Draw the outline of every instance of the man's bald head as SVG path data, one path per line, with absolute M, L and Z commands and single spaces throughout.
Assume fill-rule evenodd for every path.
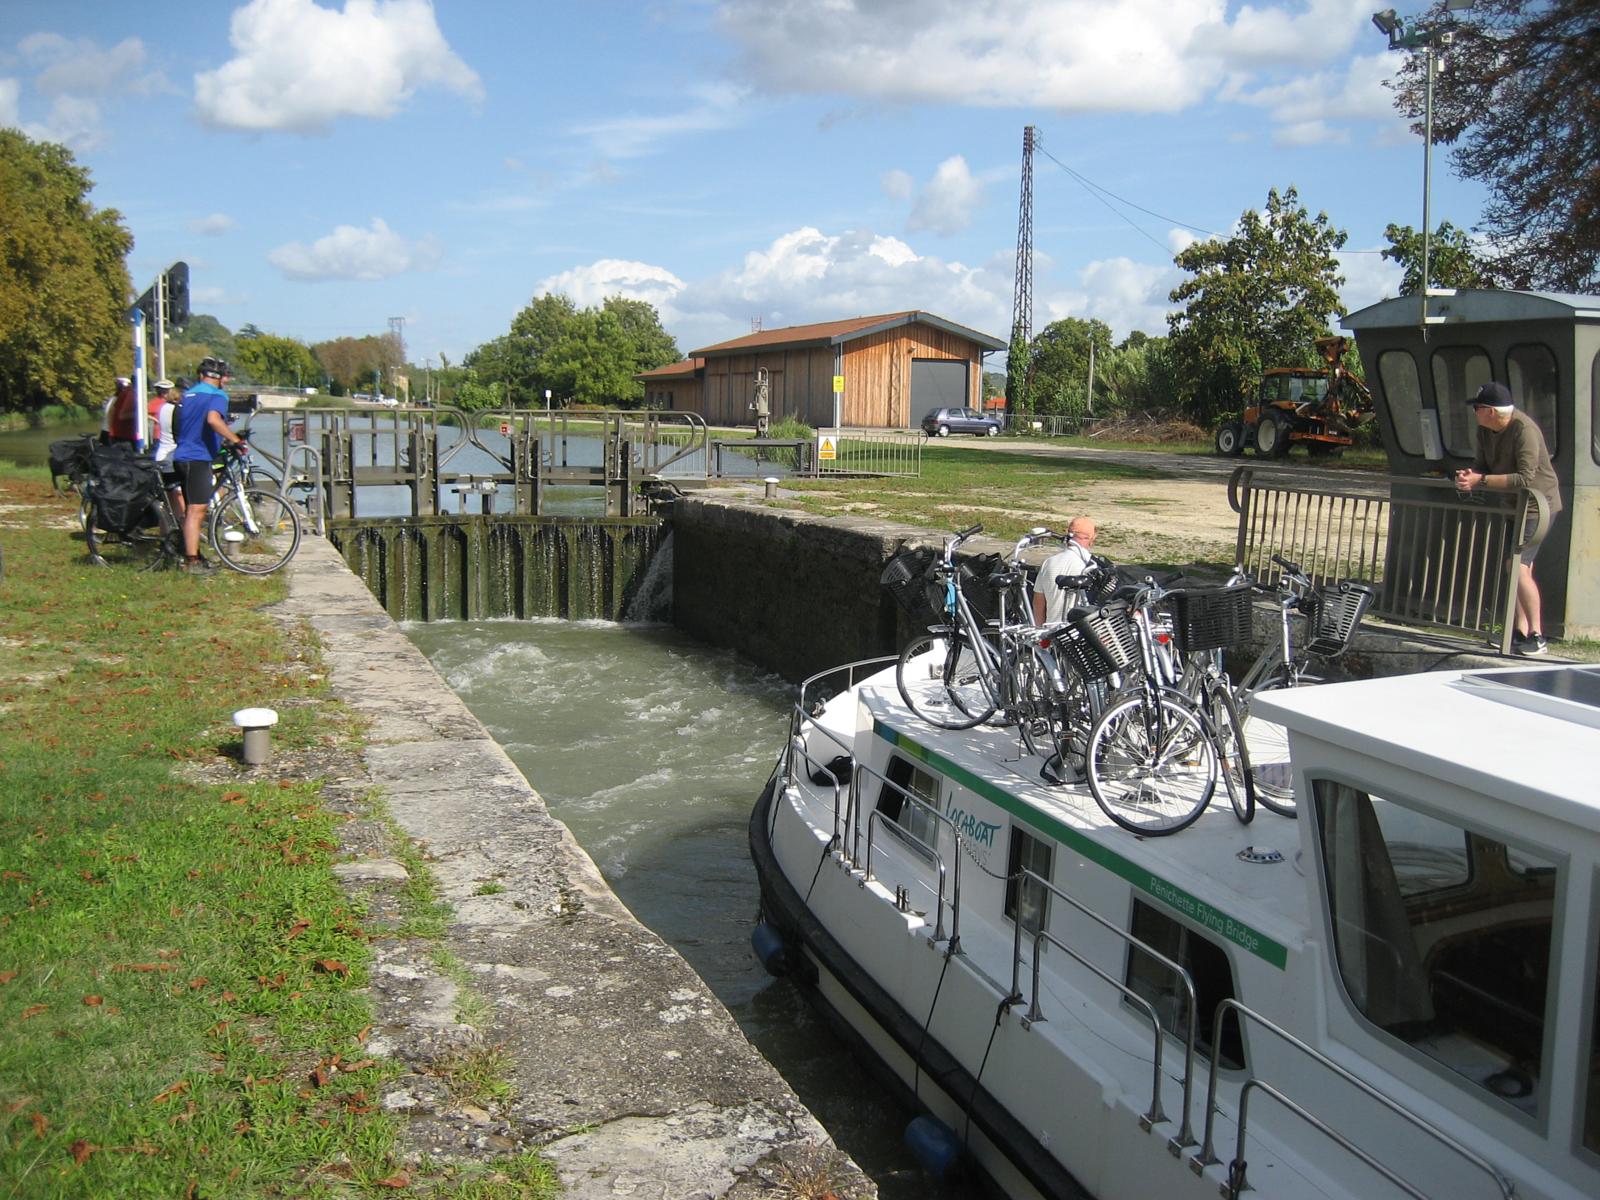
M 1068 534 L 1075 541 L 1085 546 L 1092 545 L 1097 535 L 1097 528 L 1094 521 L 1086 516 L 1081 516 L 1072 519 L 1068 527 Z

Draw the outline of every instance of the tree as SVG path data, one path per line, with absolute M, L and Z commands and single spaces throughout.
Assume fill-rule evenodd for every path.
M 1468 234 L 1445 220 L 1430 238 L 1428 251 L 1431 285 L 1437 287 L 1482 289 L 1496 286 L 1488 268 Z M 1401 226 L 1392 223 L 1386 227 L 1384 235 L 1391 245 L 1382 252 L 1382 257 L 1400 264 L 1404 272 L 1401 287 L 1403 294 L 1418 294 L 1421 290 L 1422 236 L 1409 225 Z
M 1446 16 L 1443 3 L 1437 0 L 1422 24 L 1454 29 L 1447 70 L 1436 72 L 1433 111 L 1434 140 L 1457 147 L 1451 156 L 1458 175 L 1487 185 L 1491 197 L 1479 228 L 1489 236 L 1489 267 L 1504 286 L 1578 292 L 1600 291 L 1600 7 L 1591 0 L 1478 0 L 1475 9 Z M 1401 72 L 1395 106 L 1420 123 L 1425 107 L 1425 55 L 1413 55 Z
M 1100 363 L 1111 351 L 1111 329 L 1103 321 L 1068 318 L 1053 322 L 1033 338 L 1028 359 L 1028 372 L 1033 410 L 1041 414 L 1082 415 L 1092 407 L 1088 403 L 1090 348 L 1093 344 L 1097 372 Z
M 257 331 L 247 339 L 241 329 L 237 349 L 237 364 L 259 384 L 301 387 L 322 381 L 323 369 L 308 346 L 297 340 Z
M 0 129 L 0 411 L 36 411 L 53 402 L 94 406 L 111 393 L 115 374 L 130 372 L 132 342 L 126 317 L 132 291 L 125 260 L 133 240 L 116 209 L 97 209 L 86 199 L 93 186 L 88 169 L 77 166 L 71 152 L 60 145 L 33 141 L 14 129 Z
M 1179 405 L 1196 423 L 1209 424 L 1221 415 L 1232 412 L 1265 366 L 1316 365 L 1314 339 L 1329 332 L 1331 319 L 1341 306 L 1337 290 L 1343 282 L 1335 255 L 1348 238 L 1344 231 L 1333 228 L 1324 212 L 1312 219 L 1292 186 L 1283 193 L 1271 189 L 1264 211 L 1245 210 L 1233 237 L 1195 242 L 1176 256 L 1176 265 L 1193 274 L 1170 293 L 1171 300 L 1185 307 L 1169 317 L 1169 349 Z
M 358 338 L 344 337 L 317 344 L 311 348 L 312 354 L 332 381 L 335 395 L 347 392 L 374 390 L 379 371 L 385 380 L 393 380 L 401 365 L 398 339 L 392 333 Z

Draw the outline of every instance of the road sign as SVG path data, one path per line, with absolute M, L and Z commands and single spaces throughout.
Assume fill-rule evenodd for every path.
M 510 437 L 512 432 L 512 425 L 509 421 L 504 421 L 499 424 L 499 432 L 501 436 Z
M 845 377 L 841 375 L 836 375 L 832 377 L 832 391 L 836 394 L 842 394 L 845 390 Z
M 835 437 L 821 434 L 818 438 L 818 461 L 835 461 L 837 457 L 837 442 Z

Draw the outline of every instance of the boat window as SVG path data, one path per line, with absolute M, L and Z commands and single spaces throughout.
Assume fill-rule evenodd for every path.
M 1469 346 L 1440 347 L 1433 353 L 1431 361 L 1435 405 L 1438 409 L 1444 443 L 1450 454 L 1472 458 L 1476 452 L 1476 420 L 1466 400 L 1476 394 L 1482 385 L 1493 380 L 1489 356 L 1481 349 Z
M 906 758 L 896 755 L 891 758 L 886 774 L 887 782 L 880 791 L 877 808 L 885 818 L 930 847 L 936 846 L 938 821 L 933 812 L 907 799 L 904 793 L 910 792 L 938 810 L 940 798 L 940 777 L 922 769 Z M 924 847 L 912 843 L 912 848 L 926 853 Z
M 1580 1129 L 1583 1146 L 1590 1151 L 1600 1155 L 1600 957 L 1591 949 L 1591 955 L 1595 957 L 1594 974 L 1587 999 L 1591 1009 L 1591 1013 L 1587 1059 L 1589 1066 L 1586 1072 L 1580 1071 L 1580 1077 L 1586 1078 L 1586 1092 L 1583 1099 L 1583 1111 Z M 1591 928 L 1597 922 L 1591 919 Z
M 1035 880 L 1024 880 L 1020 873 L 1025 869 L 1045 880 L 1051 879 L 1053 845 L 1014 826 L 1010 833 L 1004 915 L 1014 921 L 1020 921 L 1025 931 L 1032 933 L 1040 929 L 1048 918 L 1048 891 Z
M 1540 343 L 1527 343 L 1512 347 L 1507 355 L 1508 382 L 1515 404 L 1533 418 L 1540 428 L 1551 456 L 1557 455 L 1559 433 L 1557 400 L 1559 384 L 1556 356 L 1549 347 Z
M 1196 1050 L 1210 1056 L 1215 1015 L 1219 1003 L 1236 995 L 1228 955 L 1220 946 L 1154 906 L 1135 899 L 1130 933 L 1136 938 L 1185 968 L 1194 982 L 1198 1014 Z M 1136 947 L 1130 950 L 1125 981 L 1129 988 L 1152 1004 L 1167 1034 L 1183 1042 L 1187 1029 L 1188 994 L 1171 968 Z M 1243 1048 L 1237 1016 L 1230 1013 L 1224 1024 L 1221 1062 L 1233 1070 L 1243 1067 Z
M 1420 384 L 1416 364 L 1409 352 L 1398 350 L 1382 352 L 1377 362 L 1384 395 L 1389 409 L 1397 443 L 1402 452 L 1414 456 L 1424 454 L 1421 425 L 1422 413 Z
M 1591 455 L 1596 463 L 1600 463 L 1600 352 L 1597 353 L 1591 365 Z
M 1553 998 L 1551 949 L 1558 867 L 1556 860 L 1341 783 L 1316 779 L 1313 789 L 1335 957 L 1347 996 L 1364 1017 L 1385 1032 L 1525 1114 L 1542 1115 L 1545 1031 Z

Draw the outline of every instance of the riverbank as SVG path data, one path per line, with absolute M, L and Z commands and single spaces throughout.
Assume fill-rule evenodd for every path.
M 0 928 L 0 1019 L 12 1033 L 0 1055 L 0 1176 L 39 1180 L 37 1195 L 236 1194 L 239 1187 L 368 1195 L 537 1196 L 544 1162 L 570 1196 L 724 1196 L 874 1194 L 679 957 L 633 919 L 526 781 L 325 544 L 308 538 L 287 580 L 90 571 L 70 531 L 73 507 L 31 472 L 0 475 L 0 542 L 6 554 L 0 744 L 10 794 L 0 802 L 6 924 Z M 268 703 L 282 714 L 272 763 L 246 768 L 226 713 L 246 703 Z M 148 842 L 152 825 L 175 830 L 159 856 Z

